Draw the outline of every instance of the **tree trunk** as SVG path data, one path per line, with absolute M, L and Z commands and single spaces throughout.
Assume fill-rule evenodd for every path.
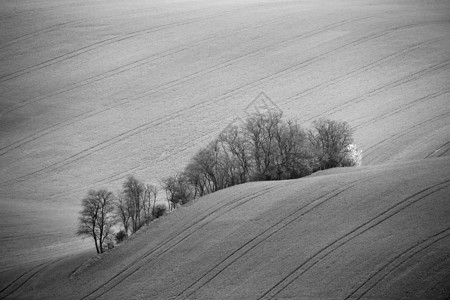
M 96 250 L 99 255 L 100 253 L 100 251 L 98 245 L 97 238 L 94 232 L 93 238 L 94 238 Z

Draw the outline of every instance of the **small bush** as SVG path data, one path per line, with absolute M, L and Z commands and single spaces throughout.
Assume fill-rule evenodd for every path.
M 144 221 L 143 221 L 145 225 L 148 225 L 156 218 L 152 215 L 148 215 L 144 216 Z
M 362 160 L 362 151 L 357 148 L 356 144 L 352 144 L 348 145 L 346 150 L 345 156 L 342 163 L 342 166 L 350 166 L 348 167 L 357 166 L 361 166 Z
M 128 237 L 127 233 L 123 230 L 121 230 L 115 234 L 115 239 L 117 244 L 121 243 L 122 242 Z
M 159 204 L 154 209 L 152 213 L 155 219 L 160 217 L 166 214 L 167 210 L 167 207 L 165 205 Z

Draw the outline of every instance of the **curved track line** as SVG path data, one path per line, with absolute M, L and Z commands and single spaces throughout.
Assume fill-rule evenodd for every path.
M 181 152 L 191 148 L 196 147 L 200 144 L 206 143 L 211 140 L 216 136 L 215 133 L 210 133 L 205 135 L 198 139 L 192 139 L 180 145 L 175 151 L 168 155 L 163 158 L 157 158 L 159 159 L 151 158 L 143 159 L 137 164 L 130 168 L 125 169 L 117 173 L 117 172 L 101 179 L 96 181 L 89 185 L 84 185 L 82 189 L 81 187 L 76 188 L 68 189 L 61 192 L 50 195 L 49 198 L 50 199 L 58 198 L 62 196 L 67 196 L 78 192 L 87 190 L 94 189 L 100 185 L 109 184 L 113 183 L 121 179 L 125 178 L 127 174 L 137 173 L 148 168 L 147 162 L 150 162 L 154 165 L 159 163 L 163 161 L 166 161 L 177 155 Z
M 268 228 L 258 234 L 235 250 L 206 272 L 187 287 L 177 294 L 176 298 L 187 299 L 219 275 L 226 269 L 249 252 L 278 232 L 308 213 L 332 199 L 357 185 L 356 183 L 360 183 L 369 179 L 369 177 L 353 181 L 343 187 L 336 188 L 314 199 L 307 204 L 295 210 L 287 216 Z
M 315 91 L 329 87 L 353 77 L 356 75 L 366 72 L 375 68 L 383 64 L 384 63 L 400 57 L 405 54 L 413 51 L 418 49 L 424 45 L 428 45 L 439 41 L 444 40 L 449 38 L 449 36 L 445 36 L 428 40 L 420 43 L 415 44 L 407 48 L 384 57 L 369 64 L 348 73 L 307 89 L 300 92 L 285 99 L 282 103 L 288 103 L 294 100 L 299 100 L 299 98 L 309 95 L 315 92 Z
M 380 86 L 363 95 L 354 98 L 323 112 L 312 117 L 304 121 L 309 122 L 322 116 L 325 114 L 332 114 L 342 110 L 347 107 L 363 101 L 370 97 L 371 97 L 385 91 L 402 85 L 420 78 L 424 75 L 438 70 L 446 67 L 450 65 L 450 59 L 441 62 L 430 66 L 417 72 L 408 75 L 402 78 Z
M 57 24 L 29 33 L 13 39 L 1 45 L 0 44 L 0 49 L 3 49 L 12 45 L 20 42 L 40 35 L 46 33 L 52 32 L 71 25 L 75 25 L 84 22 L 85 18 L 77 21 L 71 21 Z
M 370 64 L 344 75 L 345 78 L 340 77 L 306 90 L 300 93 L 290 97 L 287 99 L 292 99 L 301 95 L 303 96 L 312 93 L 312 90 L 329 86 L 346 79 L 351 76 L 355 75 L 373 68 L 377 66 L 386 61 L 391 60 L 408 52 L 415 50 L 421 46 L 427 44 L 442 40 L 449 37 L 440 37 L 416 44 L 408 48 L 387 56 Z M 114 174 L 95 183 L 97 184 L 103 182 L 109 183 L 116 180 L 121 177 L 123 177 L 123 174 L 127 174 L 139 168 L 140 167 L 133 167 L 133 168 L 123 171 L 118 174 Z M 437 92 L 422 98 L 416 100 L 410 103 L 426 100 L 434 98 L 448 92 L 448 90 L 445 91 Z M 353 127 L 356 129 L 369 122 L 368 121 L 363 124 L 358 124 L 360 125 Z M 79 191 L 81 189 L 75 189 L 71 192 Z M 168 157 L 175 155 L 174 153 Z M 381 118 L 382 117 L 378 117 L 377 120 Z M 388 113 L 392 115 L 392 112 Z M 66 192 L 63 194 L 67 194 L 67 190 Z M 53 195 L 54 198 L 57 195 Z M 410 105 L 408 103 L 408 108 Z M 401 108 L 404 109 L 405 107 Z
M 44 10 L 49 9 L 47 8 L 37 8 L 33 9 L 19 11 L 16 11 L 9 13 L 7 11 L 6 16 L 0 16 L 0 21 L 11 19 L 24 14 L 29 14 L 43 11 Z
M 380 115 L 376 117 L 363 122 L 353 127 L 354 130 L 359 129 L 379 121 L 388 117 L 394 115 L 411 107 L 420 102 L 426 101 L 439 97 L 448 93 L 450 93 L 450 89 L 445 89 L 447 90 L 438 91 L 433 93 L 414 100 L 401 107 L 394 110 L 390 110 L 390 111 L 384 114 Z
M 410 259 L 416 255 L 430 247 L 446 238 L 450 236 L 450 234 L 447 234 L 435 240 L 430 244 L 419 250 L 413 253 L 400 262 L 399 264 L 395 266 L 395 268 L 386 274 L 379 280 L 371 286 L 370 286 L 369 290 L 365 291 L 358 299 L 361 299 L 362 295 L 363 296 L 371 289 L 394 271 Z
M 130 99 L 125 98 L 120 100 L 116 103 L 109 105 L 104 108 L 79 114 L 75 116 L 70 120 L 61 122 L 53 125 L 30 136 L 18 140 L 7 146 L 0 148 L 1 153 L 0 156 L 8 152 L 48 134 L 67 126 L 71 125 L 75 123 L 129 103 L 155 94 L 165 90 L 168 90 L 179 85 L 190 81 L 200 76 L 206 75 L 231 66 L 231 65 L 253 56 L 263 53 L 270 49 L 273 49 L 280 46 L 280 43 L 274 43 L 265 48 L 256 50 L 215 65 L 171 81 L 165 83 Z M 314 35 L 339 26 L 362 19 L 369 18 L 368 16 L 363 18 L 358 18 L 337 22 L 318 29 L 307 32 L 288 39 L 281 42 L 282 45 L 286 44 L 295 40 L 310 37 Z M 11 112 L 21 107 L 21 106 L 11 109 L 2 111 L 3 114 Z M 44 100 L 45 98 L 37 98 L 36 101 Z M 179 51 L 174 50 L 174 53 Z M 34 100 L 30 103 L 36 102 Z
M 255 56 L 258 54 L 266 52 L 270 49 L 274 49 L 280 46 L 299 39 L 307 38 L 334 28 L 353 22 L 373 17 L 380 14 L 375 14 L 366 17 L 362 17 L 336 22 L 321 28 L 317 29 L 292 37 L 280 42 L 274 43 L 268 46 L 236 57 L 226 61 L 204 69 L 165 83 L 150 90 L 138 96 L 131 99 L 122 99 L 126 102 L 115 103 L 102 110 L 94 112 L 94 114 L 100 113 L 110 109 L 111 107 L 115 107 L 127 104 L 130 102 L 149 96 L 161 91 L 169 89 L 193 79 L 219 70 L 230 66 L 247 58 Z M 2 114 L 11 112 L 27 104 L 27 100 L 24 104 L 17 107 L 2 109 Z M 91 113 L 84 113 L 75 117 L 76 120 L 78 117 L 83 116 L 82 120 L 93 115 Z M 31 103 L 45 99 L 48 95 L 34 99 L 28 100 Z M 3 150 L 25 139 L 29 139 L 31 137 L 27 137 L 8 146 L 1 148 L 0 150 Z M 189 45 L 183 45 L 180 51 L 187 49 Z M 172 49 L 176 54 L 178 48 L 168 49 L 169 53 Z M 253 27 L 256 28 L 267 25 L 267 23 Z M 163 51 L 160 55 L 167 56 L 166 51 Z M 232 34 L 218 37 L 219 38 L 231 36 L 235 33 Z M 57 126 L 61 124 L 65 124 L 68 122 L 63 122 L 53 126 Z M 89 83 L 81 85 L 83 86 L 91 83 Z M 64 89 L 61 93 L 65 92 Z M 135 62 L 141 62 L 139 60 Z M 61 92 L 57 92 L 58 95 Z M 52 128 L 52 126 L 46 129 Z M 102 80 L 103 78 L 97 79 Z
M 218 34 L 186 44 L 169 49 L 163 51 L 132 62 L 125 65 L 121 66 L 72 84 L 70 86 L 62 88 L 46 95 L 24 101 L 20 103 L 11 105 L 0 111 L 0 116 L 6 114 L 10 113 L 26 105 L 38 102 L 54 96 L 59 95 L 72 90 L 92 84 L 142 66 L 158 60 L 181 52 L 188 49 L 193 48 L 204 43 L 232 36 L 234 36 L 239 33 L 256 29 L 262 27 L 269 26 L 278 23 L 280 18 L 283 21 L 296 15 L 294 12 L 293 14 L 275 18 L 272 20 L 259 25 L 243 27 L 227 34 Z M 159 88 L 157 87 L 153 89 Z
M 442 153 L 438 155 L 438 157 L 442 157 L 442 156 L 446 155 L 446 153 L 450 151 L 450 148 L 449 148 Z
M 312 255 L 274 285 L 257 299 L 262 299 L 267 297 L 272 298 L 276 296 L 319 262 L 332 253 L 350 241 L 361 235 L 414 204 L 432 194 L 449 187 L 450 180 L 446 180 L 421 190 L 406 198 L 380 213 L 376 216 L 365 222 L 339 238 L 330 243 Z
M 447 117 L 450 116 L 450 112 L 446 112 L 423 121 L 394 134 L 384 139 L 369 147 L 364 150 L 365 154 L 365 158 L 366 157 L 372 154 L 375 149 L 379 147 L 386 142 L 391 140 L 392 141 L 404 136 L 425 124 L 434 122 Z
M 306 60 L 300 63 L 281 70 L 277 72 L 231 90 L 225 92 L 222 96 L 216 97 L 176 111 L 168 115 L 138 126 L 132 129 L 126 131 L 114 137 L 108 139 L 59 161 L 42 168 L 35 171 L 10 180 L 1 182 L 0 185 L 25 181 L 27 177 L 35 175 L 39 173 L 52 171 L 84 158 L 109 146 L 111 143 L 121 141 L 148 129 L 155 125 L 159 125 L 168 121 L 171 121 L 175 118 L 179 117 L 186 112 L 206 105 L 212 103 L 217 103 L 217 101 L 223 101 L 236 95 L 242 91 L 266 81 L 292 73 L 299 69 L 312 64 L 325 58 L 334 52 L 363 43 L 368 41 L 388 34 L 394 31 L 422 25 L 424 24 L 411 24 L 396 27 L 355 40 Z M 138 99 L 147 96 L 144 95 L 120 104 L 121 105 Z M 101 111 L 103 112 L 113 108 L 111 107 Z M 100 113 L 100 111 L 90 115 L 91 116 Z
M 27 275 L 31 275 L 28 277 L 16 287 L 15 287 L 5 295 L 4 296 L 2 295 L 0 299 L 4 299 L 10 296 L 16 292 L 20 289 L 28 282 L 40 272 L 48 267 L 53 264 L 54 264 L 63 259 L 64 258 L 60 258 L 60 259 L 55 260 L 48 263 L 43 263 L 34 268 L 18 277 L 18 278 L 9 284 L 6 288 L 2 289 L 0 293 L 5 291 L 15 283 L 19 281 L 21 278 Z
M 193 79 L 228 67 L 235 63 L 264 52 L 270 49 L 274 49 L 283 45 L 299 39 L 304 39 L 337 27 L 350 23 L 370 18 L 388 13 L 377 13 L 368 16 L 355 18 L 333 23 L 321 28 L 310 31 L 290 38 L 281 42 L 278 42 L 261 49 L 242 55 L 202 70 L 193 73 L 175 80 L 170 81 L 154 88 L 149 91 L 131 99 L 123 99 L 117 103 L 110 105 L 105 109 L 98 110 L 93 112 L 88 112 L 77 115 L 69 121 L 60 122 L 30 136 L 21 139 L 7 146 L 0 149 L 0 151 L 6 151 L 7 152 L 36 139 L 34 138 L 48 134 L 48 130 L 53 133 L 52 129 L 64 127 L 106 111 L 116 107 L 121 106 L 142 98 L 153 95 L 164 90 L 170 89 L 182 83 L 188 82 Z M 45 99 L 49 95 L 38 98 L 29 100 L 31 103 Z M 13 108 L 9 110 L 3 110 L 2 113 L 6 113 L 11 112 L 18 108 L 22 107 L 20 104 L 17 108 Z M 398 30 L 403 28 L 398 27 L 391 30 Z M 2 152 L 0 156 L 4 154 L 6 152 Z M 405 26 L 409 27 L 412 25 L 407 25 Z
M 397 269 L 407 261 L 416 255 L 437 243 L 450 236 L 450 228 L 446 228 L 438 233 L 426 238 L 419 243 L 414 245 L 403 251 L 390 260 L 368 278 L 349 294 L 345 299 L 355 298 L 360 299 L 383 280 Z M 356 298 L 355 294 L 358 292 L 371 281 L 373 281 L 375 277 L 380 277 Z M 385 271 L 387 272 L 384 274 L 380 274 Z
M 1 296 L 1 294 L 14 284 L 20 280 L 20 279 L 28 274 L 32 273 L 32 272 L 40 267 L 46 263 L 42 263 L 38 265 L 23 273 L 11 282 L 1 290 L 0 291 L 0 299 L 2 299 L 7 296 Z
M 213 207 L 205 212 L 203 216 L 176 234 L 137 259 L 105 282 L 81 298 L 82 300 L 93 297 L 95 299 L 100 297 L 116 287 L 120 283 L 128 278 L 145 266 L 143 262 L 145 259 L 147 264 L 163 255 L 194 234 L 199 230 L 213 221 L 232 210 L 273 190 L 283 187 L 283 185 L 276 185 L 264 189 L 243 197 L 231 201 L 216 208 Z M 137 264 L 142 262 L 141 266 Z M 230 205 L 231 207 L 227 209 Z M 225 209 L 225 211 L 220 211 Z
M 0 76 L 0 82 L 4 82 L 21 76 L 25 74 L 28 74 L 34 71 L 42 69 L 60 62 L 73 58 L 101 47 L 134 38 L 139 36 L 160 31 L 169 28 L 177 27 L 219 17 L 234 13 L 235 12 L 245 10 L 245 8 L 241 8 L 203 17 L 194 17 L 187 20 L 178 21 L 171 23 L 156 26 L 139 30 L 99 41 L 55 57 L 39 63 L 29 67 L 24 68 L 14 72 Z M 203 10 L 195 10 L 199 12 Z
M 434 151 L 429 154 L 423 158 L 426 159 L 432 157 L 436 156 L 434 155 L 436 154 L 448 145 L 450 144 L 450 141 L 448 141 L 442 145 Z M 437 157 L 441 157 L 442 156 L 447 152 L 450 150 L 448 149 L 438 155 L 437 156 Z

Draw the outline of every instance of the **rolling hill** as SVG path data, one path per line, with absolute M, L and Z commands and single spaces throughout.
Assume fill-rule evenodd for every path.
M 156 221 L 113 250 L 94 260 L 86 260 L 86 254 L 54 261 L 36 266 L 2 289 L 2 297 L 37 299 L 150 299 L 402 299 L 446 299 L 450 294 L 450 218 L 450 202 L 448 198 L 450 186 L 450 158 L 435 158 L 427 160 L 414 161 L 354 169 L 336 169 L 298 180 L 250 183 L 232 187 L 204 197 Z
M 3 1 L 0 5 L 0 239 L 0 298 L 149 298 L 256 298 L 354 299 L 385 298 L 448 299 L 450 292 L 449 249 L 450 115 L 449 94 L 450 72 L 450 2 L 445 0 L 411 1 L 378 0 L 306 1 L 228 1 L 78 0 Z M 307 127 L 315 118 L 324 117 L 347 121 L 355 131 L 354 139 L 363 152 L 363 167 L 323 171 L 301 180 L 244 184 L 207 196 L 166 216 L 98 260 L 85 261 L 93 255 L 91 242 L 73 237 L 81 201 L 90 187 L 117 190 L 128 173 L 150 184 L 181 169 L 198 150 L 236 119 L 269 107 L 275 108 Z

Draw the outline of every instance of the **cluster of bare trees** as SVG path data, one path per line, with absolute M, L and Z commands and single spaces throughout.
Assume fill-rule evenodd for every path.
M 251 181 L 294 179 L 309 175 L 314 171 L 341 166 L 353 166 L 361 164 L 361 153 L 353 142 L 352 131 L 348 123 L 325 119 L 314 120 L 311 130 L 304 130 L 295 120 L 285 120 L 280 113 L 268 112 L 264 114 L 254 114 L 241 124 L 228 127 L 218 137 L 196 153 L 182 172 L 161 180 L 161 187 L 165 192 L 169 211 L 198 197 L 235 185 Z M 79 221 L 78 235 L 93 237 L 98 254 L 103 252 L 105 242 L 112 236 L 111 229 L 115 224 L 122 228 L 115 236 L 117 242 L 136 232 L 139 228 L 165 213 L 165 208 L 156 204 L 158 188 L 152 185 L 146 185 L 130 175 L 123 184 L 123 189 L 115 195 L 105 190 L 90 191 L 82 203 L 83 208 Z
M 281 114 L 269 112 L 264 114 L 254 114 L 241 124 L 228 127 L 218 137 L 196 153 L 184 170 L 184 171 L 163 180 L 163 188 L 173 206 L 186 203 L 195 198 L 231 186 L 251 181 L 294 179 L 308 175 L 318 170 L 341 166 L 352 166 L 360 163 L 360 154 L 353 143 L 351 127 L 346 123 L 327 119 L 320 119 L 313 122 L 312 130 L 304 130 L 296 121 L 283 119 Z M 357 154 L 359 160 L 355 159 L 355 150 Z
M 96 247 L 97 253 L 103 253 L 104 249 L 112 242 L 113 235 L 112 228 L 115 226 L 122 229 L 114 235 L 116 242 L 120 242 L 128 236 L 134 233 L 145 224 L 149 224 L 154 219 L 165 213 L 164 208 L 158 206 L 156 202 L 158 191 L 157 187 L 149 184 L 145 185 L 133 176 L 129 176 L 123 184 L 123 190 L 114 195 L 113 193 L 103 189 L 89 191 L 87 197 L 82 200 L 82 210 L 80 213 L 78 231 L 75 233 L 80 236 L 88 236 L 93 238 Z
M 148 224 L 153 219 L 156 206 L 156 202 L 158 191 L 158 187 L 149 184 L 145 185 L 133 176 L 129 176 L 123 184 L 123 190 L 118 193 L 115 204 L 117 209 L 117 214 L 126 234 L 135 232 L 144 224 Z

